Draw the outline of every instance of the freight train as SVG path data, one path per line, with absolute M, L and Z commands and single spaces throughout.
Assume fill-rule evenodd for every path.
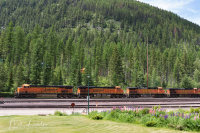
M 117 86 L 113 87 L 106 87 L 86 86 L 80 86 L 78 87 L 76 92 L 74 92 L 73 86 L 64 86 L 56 85 L 52 86 L 42 85 L 35 85 L 23 84 L 22 87 L 18 87 L 16 91 L 15 92 L 15 97 L 18 98 L 35 98 L 35 97 L 48 95 L 49 96 L 55 96 L 58 98 L 76 98 L 74 97 L 81 98 L 86 98 L 89 92 L 90 97 L 101 97 L 120 98 L 133 98 L 144 97 L 148 96 L 157 98 L 160 97 L 200 97 L 200 88 L 170 88 L 164 89 L 161 87 L 147 87 L 149 88 L 141 87 L 143 88 L 137 87 L 127 87 L 125 92 L 121 87 Z

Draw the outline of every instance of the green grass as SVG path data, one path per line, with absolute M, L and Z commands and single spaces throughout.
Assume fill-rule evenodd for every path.
M 180 133 L 180 131 L 161 128 L 152 128 L 144 127 L 140 125 L 136 125 L 132 124 L 115 122 L 104 120 L 91 120 L 84 116 L 3 116 L 1 117 L 0 118 L 0 133 L 8 132 L 9 133 L 41 133 L 64 133 L 62 132 L 69 133 L 131 133 L 163 133 Z

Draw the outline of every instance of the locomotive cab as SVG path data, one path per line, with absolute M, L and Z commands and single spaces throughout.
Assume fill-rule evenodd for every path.
M 22 87 L 19 87 L 15 90 L 14 95 L 15 99 L 16 98 L 20 97 L 20 95 Z
M 30 88 L 30 85 L 28 84 L 24 84 L 23 83 L 22 88 Z

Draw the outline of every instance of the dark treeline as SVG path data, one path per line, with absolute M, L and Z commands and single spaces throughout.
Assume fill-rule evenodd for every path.
M 200 38 L 200 27 L 169 12 L 161 10 L 139 2 L 131 0 L 102 0 L 98 1 L 90 0 L 9 0 L 0 0 L 0 24 L 1 28 L 0 39 L 0 90 L 9 91 L 24 83 L 51 85 L 87 85 L 89 79 L 90 85 L 107 86 L 113 86 L 117 85 L 124 86 L 146 86 L 146 77 L 147 69 L 146 62 L 147 42 L 149 45 L 149 86 L 180 87 L 200 87 L 200 54 L 199 50 Z M 84 74 L 80 71 L 85 68 Z

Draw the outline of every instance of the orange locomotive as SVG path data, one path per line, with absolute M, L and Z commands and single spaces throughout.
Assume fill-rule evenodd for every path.
M 89 93 L 90 97 L 103 96 L 110 96 L 110 98 L 115 98 L 113 97 L 118 98 L 116 97 L 121 98 L 125 96 L 124 93 L 123 89 L 118 86 L 114 87 L 101 87 L 89 86 Z M 88 86 L 79 86 L 77 92 L 78 97 L 87 97 L 88 93 Z
M 147 95 L 149 96 L 158 97 L 164 97 L 166 96 L 165 91 L 162 87 L 155 87 L 143 88 L 133 87 L 129 87 L 126 89 L 127 91 L 126 93 L 127 97 L 132 98 L 130 97 L 135 98 Z
M 21 98 L 26 97 L 26 98 L 29 97 L 33 98 L 38 96 L 39 95 L 43 95 L 41 96 L 48 95 L 52 95 L 50 96 L 54 95 L 58 97 L 58 98 L 65 97 L 63 98 L 69 97 L 73 97 L 73 86 L 54 86 L 56 85 L 52 86 L 40 85 L 35 85 L 23 84 L 22 87 L 18 87 L 15 93 L 15 97 Z
M 196 88 L 167 88 L 167 93 L 168 97 L 199 97 L 200 95 L 200 89 Z
M 90 97 L 99 97 L 108 96 L 111 98 L 125 98 L 123 97 L 131 98 L 135 98 L 144 96 L 161 97 L 167 97 L 165 96 L 172 97 L 200 97 L 200 89 L 196 88 L 167 88 L 167 92 L 161 87 L 151 87 L 147 88 L 129 87 L 127 88 L 125 94 L 122 88 L 118 86 L 114 87 L 101 87 L 89 86 L 89 93 Z M 77 90 L 77 94 L 73 93 L 73 86 L 61 86 L 57 85 L 52 86 L 40 85 L 35 85 L 23 84 L 22 87 L 18 87 L 15 93 L 15 97 L 20 98 L 34 98 L 38 96 L 55 96 L 58 98 L 62 98 L 80 97 L 84 98 L 88 96 L 88 86 L 79 86 Z

